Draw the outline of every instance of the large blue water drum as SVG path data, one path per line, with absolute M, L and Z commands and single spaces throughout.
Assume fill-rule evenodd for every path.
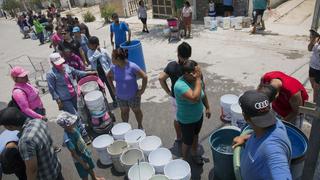
M 235 180 L 235 177 L 233 167 L 233 150 L 232 148 L 233 140 L 235 137 L 240 135 L 240 129 L 236 127 L 232 126 L 227 126 L 213 132 L 210 137 L 209 140 L 209 144 L 211 148 L 213 157 L 214 169 L 214 174 L 215 178 L 223 180 Z
M 122 43 L 120 46 L 120 47 L 124 49 L 128 49 L 128 60 L 135 63 L 136 64 L 144 71 L 146 72 L 146 68 L 144 60 L 143 50 L 142 49 L 142 45 L 140 41 L 138 40 L 133 40 L 129 43 L 131 44 L 127 44 L 127 42 Z

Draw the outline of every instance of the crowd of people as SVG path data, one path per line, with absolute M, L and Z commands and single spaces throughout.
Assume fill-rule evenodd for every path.
M 69 150 L 80 178 L 86 180 L 90 175 L 92 179 L 103 180 L 94 173 L 95 164 L 88 146 L 91 142 L 91 137 L 87 132 L 78 110 L 77 81 L 88 74 L 98 76 L 107 87 L 114 107 L 120 107 L 122 121 L 128 123 L 130 108 L 133 112 L 139 129 L 143 129 L 143 111 L 141 107 L 141 97 L 147 89 L 148 78 L 145 72 L 128 58 L 128 50 L 119 47 L 124 43 L 130 44 L 131 38 L 131 31 L 127 23 L 119 20 L 119 16 L 115 12 L 112 16 L 113 21 L 110 26 L 110 36 L 112 48 L 111 54 L 100 46 L 100 42 L 98 37 L 90 35 L 88 27 L 69 15 L 61 18 L 53 6 L 49 6 L 47 18 L 44 14 L 33 15 L 32 10 L 26 15 L 21 15 L 18 20 L 19 26 L 23 32 L 29 31 L 33 25 L 41 44 L 45 42 L 45 37 L 49 38 L 53 52 L 49 56 L 51 67 L 46 75 L 49 91 L 59 110 L 64 111 L 57 116 L 55 122 L 64 129 L 63 142 Z M 301 83 L 295 78 L 280 71 L 272 71 L 264 74 L 261 78 L 257 89 L 244 92 L 239 101 L 246 122 L 253 130 L 253 134 L 236 137 L 234 147 L 246 144 L 241 155 L 241 175 L 245 180 L 252 179 L 291 179 L 290 164 L 292 149 L 283 121 L 293 124 L 298 128 L 302 128 L 303 117 L 297 109 L 308 100 L 307 92 Z M 0 111 L 0 125 L 4 126 L 6 130 L 0 135 L 1 172 L 8 174 L 15 174 L 19 179 L 60 180 L 64 179 L 61 171 L 62 167 L 57 156 L 60 148 L 55 145 L 49 132 L 47 122 L 47 115 L 37 89 L 28 80 L 28 72 L 22 67 L 16 66 L 11 69 L 10 74 L 14 82 L 11 100 L 6 108 Z M 175 142 L 182 147 L 182 158 L 187 161 L 190 153 L 193 162 L 200 166 L 204 164 L 204 159 L 198 154 L 198 141 L 204 118 L 211 119 L 211 112 L 202 71 L 198 63 L 190 59 L 192 55 L 192 48 L 187 42 L 182 42 L 177 48 L 177 61 L 169 62 L 159 76 L 160 85 L 170 98 L 173 110 L 173 124 L 176 134 Z M 319 35 L 314 32 L 309 44 L 308 49 L 313 52 L 310 65 L 310 79 L 316 98 L 319 88 Z M 143 24 L 143 32 L 149 33 L 146 16 L 144 4 L 140 3 L 138 14 Z M 187 1 L 181 12 L 185 22 L 191 23 L 192 11 Z M 186 32 L 189 37 L 191 26 L 187 26 Z M 137 80 L 142 79 L 142 86 L 138 86 Z M 44 36 L 43 29 L 52 34 Z M 171 88 L 167 83 L 167 79 L 171 79 Z M 51 27 L 43 26 L 44 23 Z M 214 13 L 212 9 L 208 13 Z

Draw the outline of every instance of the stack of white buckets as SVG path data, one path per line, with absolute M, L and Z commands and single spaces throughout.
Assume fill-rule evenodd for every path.
M 217 16 L 219 17 L 204 17 L 204 24 L 205 28 L 209 29 L 214 30 L 218 27 L 220 27 L 224 29 L 228 29 L 233 28 L 236 30 L 240 30 L 247 27 L 247 25 L 246 25 L 249 20 L 249 22 L 251 21 L 250 17 L 245 17 L 241 16 L 235 17 L 223 17 Z
M 238 102 L 239 101 L 239 97 L 236 95 L 230 94 L 226 94 L 222 96 L 221 96 L 220 100 L 221 110 L 221 120 L 225 121 L 226 122 L 231 123 L 231 125 L 238 127 L 241 129 L 246 125 L 246 123 L 242 114 L 242 110 Z
M 188 163 L 180 159 L 173 160 L 170 150 L 162 147 L 162 142 L 160 138 L 156 136 L 147 136 L 143 130 L 137 129 L 132 129 L 131 124 L 122 122 L 124 123 L 119 123 L 114 126 L 111 131 L 112 135 L 102 135 L 95 138 L 92 144 L 98 153 L 99 154 L 100 162 L 105 165 L 113 165 L 116 171 L 121 172 L 125 172 L 127 175 L 129 180 L 167 180 L 171 179 L 188 180 L 191 178 L 191 169 Z

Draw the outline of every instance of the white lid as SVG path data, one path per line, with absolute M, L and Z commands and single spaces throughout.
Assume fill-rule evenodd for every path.
M 162 142 L 160 138 L 156 136 L 148 136 L 146 137 L 142 140 L 139 142 L 139 147 L 143 150 L 147 151 L 151 151 L 156 149 L 160 147 L 162 144 Z
M 105 134 L 103 135 L 101 135 L 97 137 L 93 140 L 92 145 L 95 148 L 100 149 L 105 148 L 110 145 L 114 142 L 114 140 L 112 136 Z
M 123 122 L 121 123 L 119 123 L 114 126 L 111 130 L 111 133 L 114 135 L 122 135 L 129 131 L 130 129 L 131 131 L 131 125 L 129 123 Z
M 90 92 L 84 96 L 85 101 L 88 102 L 95 101 L 101 98 L 103 98 L 103 96 L 102 92 L 101 92 L 97 90 Z
M 240 103 L 234 103 L 236 104 L 232 104 L 231 107 L 231 111 L 237 113 L 238 114 L 242 114 L 242 109 L 240 105 L 238 104 Z
M 146 136 L 145 132 L 143 130 L 139 129 L 132 129 L 134 130 L 130 130 L 125 134 L 125 138 L 124 136 L 126 142 L 129 143 L 134 143 L 142 141 Z
M 230 104 L 233 104 L 238 103 L 239 97 L 233 94 L 226 94 L 222 96 L 221 95 L 220 101 L 223 103 L 232 105 Z
M 166 148 L 160 148 L 155 150 L 150 153 L 148 158 L 150 163 L 153 165 L 158 166 L 164 165 L 169 163 L 172 159 L 172 154 L 170 150 Z
M 97 90 L 98 86 L 98 83 L 95 81 L 91 81 L 87 82 L 82 85 L 81 86 L 80 88 L 81 92 L 88 92 L 92 91 Z

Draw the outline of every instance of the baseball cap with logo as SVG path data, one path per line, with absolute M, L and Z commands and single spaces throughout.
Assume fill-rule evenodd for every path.
M 80 28 L 76 26 L 77 27 L 74 27 L 72 31 L 73 33 L 80 32 Z
M 16 66 L 11 69 L 10 73 L 12 77 L 26 77 L 24 76 L 28 75 L 29 72 L 27 71 L 23 68 L 19 66 Z
M 52 63 L 56 65 L 60 65 L 64 63 L 65 62 L 64 57 L 63 59 L 59 53 L 53 53 L 51 54 L 50 54 L 49 58 Z
M 274 114 L 270 111 L 272 109 L 271 108 L 268 96 L 262 93 L 255 90 L 249 90 L 251 91 L 246 91 L 239 99 L 239 103 L 242 109 L 242 112 L 247 116 L 251 118 L 252 123 L 258 127 L 265 128 L 273 125 L 276 123 L 276 119 Z

